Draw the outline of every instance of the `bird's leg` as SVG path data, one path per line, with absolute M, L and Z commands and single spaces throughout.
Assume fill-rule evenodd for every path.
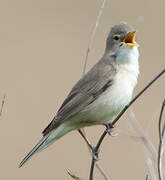
M 96 161 L 99 160 L 98 153 L 99 155 L 99 151 L 97 152 L 95 152 L 95 147 L 93 146 L 85 135 L 83 131 L 80 129 L 78 129 L 78 131 L 85 141 L 87 145 L 92 152 L 92 154 Z
M 106 130 L 109 135 L 113 137 L 116 137 L 119 133 L 119 132 L 114 130 L 114 126 L 115 127 L 112 123 L 108 122 L 110 123 L 98 122 L 92 122 L 96 125 L 102 125 L 106 127 Z

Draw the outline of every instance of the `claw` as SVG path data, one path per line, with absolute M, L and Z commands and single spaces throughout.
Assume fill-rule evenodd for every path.
M 105 124 L 106 128 L 106 131 L 110 136 L 115 137 L 119 135 L 119 131 L 117 131 L 112 128 L 116 127 L 110 123 L 106 123 L 108 124 Z
M 113 129 L 115 126 L 113 124 L 109 123 L 104 123 L 104 124 L 107 130 L 108 129 Z
M 120 131 L 118 130 L 108 129 L 107 132 L 111 137 L 115 137 L 119 135 Z

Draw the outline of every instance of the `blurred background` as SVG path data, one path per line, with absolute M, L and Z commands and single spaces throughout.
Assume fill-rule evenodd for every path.
M 66 179 L 70 179 L 65 169 L 69 169 L 74 173 L 84 179 L 88 179 L 91 159 L 85 143 L 76 131 L 69 133 L 43 152 L 39 153 L 35 156 L 21 169 L 18 168 L 19 163 L 26 154 L 35 144 L 40 139 L 42 131 L 52 119 L 59 107 L 70 90 L 77 80 L 81 77 L 88 44 L 91 32 L 96 20 L 96 17 L 102 1 L 98 0 L 93 1 L 85 0 L 71 0 L 67 1 L 61 0 L 0 0 L 0 7 L 0 100 L 2 101 L 3 95 L 6 94 L 5 102 L 2 115 L 0 118 L 0 140 L 1 144 L 0 151 L 0 179 L 24 180 L 35 179 L 45 180 Z M 165 37 L 164 8 L 165 2 L 161 0 L 143 0 L 137 1 L 127 0 L 123 1 L 107 0 L 104 11 L 99 24 L 88 61 L 87 70 L 101 58 L 104 52 L 105 45 L 105 41 L 111 26 L 121 21 L 126 21 L 133 25 L 137 31 L 137 41 L 140 45 L 140 74 L 138 83 L 134 95 L 142 89 L 165 65 L 164 45 Z M 131 133 L 127 112 L 117 125 L 116 129 L 120 131 L 120 135 L 114 138 L 107 136 L 104 141 L 101 148 L 101 163 L 106 173 L 113 179 L 145 179 L 148 170 L 140 143 L 136 140 L 129 137 L 134 132 Z M 165 95 L 165 78 L 163 75 L 144 95 L 139 98 L 132 108 L 138 120 L 149 135 L 156 148 L 158 144 L 158 133 L 157 128 L 158 120 L 161 104 Z M 102 127 L 91 127 L 86 129 L 89 139 L 95 144 L 98 138 L 105 128 Z M 95 180 L 103 179 L 99 172 L 95 169 Z

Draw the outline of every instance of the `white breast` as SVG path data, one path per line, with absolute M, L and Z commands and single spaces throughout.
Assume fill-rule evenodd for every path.
M 82 113 L 86 115 L 87 119 L 90 119 L 90 121 L 102 121 L 104 122 L 112 120 L 124 107 L 126 105 L 129 103 L 132 97 L 134 87 L 136 85 L 139 72 L 138 61 L 138 56 L 137 49 L 132 50 L 134 51 L 124 54 L 121 55 L 123 56 L 119 56 L 117 60 L 118 62 L 117 69 L 117 73 L 114 78 L 113 80 L 113 84 L 104 92 L 92 103 L 85 108 L 82 112 Z M 125 63 L 120 63 L 123 59 Z

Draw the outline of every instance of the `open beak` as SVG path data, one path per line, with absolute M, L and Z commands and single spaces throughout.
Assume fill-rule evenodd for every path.
M 135 46 L 139 46 L 135 41 L 135 37 L 136 31 L 134 31 L 132 32 L 127 35 L 126 36 L 123 41 L 125 44 L 131 47 Z

